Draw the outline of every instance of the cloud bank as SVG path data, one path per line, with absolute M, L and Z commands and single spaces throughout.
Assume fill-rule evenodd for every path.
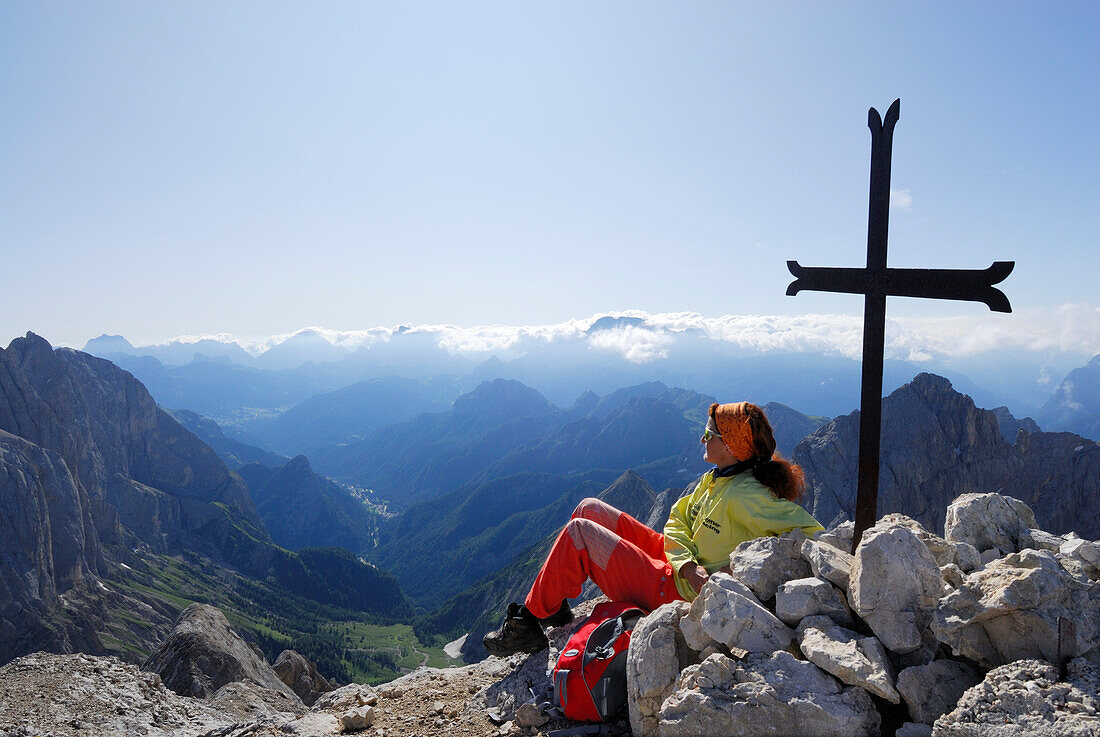
M 256 340 L 243 340 L 226 333 L 178 336 L 157 346 L 208 341 L 238 345 L 255 357 L 282 343 L 320 338 L 349 353 L 413 335 L 451 353 L 477 357 L 495 355 L 507 360 L 553 344 L 576 344 L 589 350 L 618 355 L 632 363 L 641 364 L 665 359 L 674 351 L 690 351 L 692 346 L 704 343 L 732 355 L 811 353 L 859 358 L 862 351 L 862 318 L 831 314 L 787 316 L 749 315 L 704 316 L 689 312 L 649 314 L 635 309 L 545 325 L 512 326 L 506 325 L 458 326 L 453 324 L 382 326 L 347 332 L 313 327 Z M 1004 351 L 1038 354 L 1067 354 L 1087 358 L 1100 352 L 1100 307 L 1068 303 L 1057 308 L 1017 312 L 1010 315 L 887 320 L 886 357 L 914 361 L 947 360 Z

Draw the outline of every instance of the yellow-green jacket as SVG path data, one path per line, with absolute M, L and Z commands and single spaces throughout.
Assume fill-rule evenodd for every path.
M 772 491 L 755 479 L 751 469 L 728 477 L 716 478 L 713 470 L 702 476 L 692 493 L 684 496 L 674 504 L 664 530 L 665 555 L 673 570 L 678 591 L 688 601 L 694 600 L 696 593 L 678 573 L 680 567 L 690 559 L 712 573 L 729 564 L 729 555 L 739 543 L 759 537 L 779 535 L 800 526 L 807 536 L 824 529 L 807 511 L 797 504 L 777 497 Z

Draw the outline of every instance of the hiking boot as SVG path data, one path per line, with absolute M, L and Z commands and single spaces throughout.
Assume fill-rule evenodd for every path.
M 574 620 L 574 616 L 569 605 L 567 600 L 563 600 L 559 610 L 550 616 L 539 620 L 539 624 L 544 627 L 559 627 L 570 623 Z
M 548 647 L 548 640 L 538 620 L 523 607 L 514 602 L 509 604 L 504 622 L 499 630 L 488 633 L 483 639 L 483 643 L 490 654 L 502 657 L 521 652 L 533 653 Z

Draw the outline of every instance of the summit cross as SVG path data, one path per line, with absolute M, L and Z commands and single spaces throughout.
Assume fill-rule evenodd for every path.
M 887 241 L 890 195 L 891 152 L 893 130 L 900 116 L 900 98 L 891 103 L 884 120 L 874 108 L 869 109 L 868 120 L 872 140 L 866 269 L 803 267 L 796 261 L 787 261 L 788 270 L 797 278 L 787 287 L 786 294 L 791 297 L 804 290 L 859 294 L 865 295 L 858 472 L 854 536 L 851 550 L 854 554 L 863 534 L 876 520 L 879 472 L 884 336 L 887 295 L 983 302 L 993 311 L 1009 313 L 1011 308 L 1008 298 L 993 286 L 1008 277 L 1014 267 L 1013 261 L 997 261 L 985 270 L 908 269 L 887 268 Z

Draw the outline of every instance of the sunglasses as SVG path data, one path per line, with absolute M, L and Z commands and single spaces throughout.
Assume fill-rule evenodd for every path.
M 720 434 L 711 432 L 709 429 L 706 429 L 703 434 L 701 438 L 701 442 L 707 442 L 713 438 L 721 438 Z

